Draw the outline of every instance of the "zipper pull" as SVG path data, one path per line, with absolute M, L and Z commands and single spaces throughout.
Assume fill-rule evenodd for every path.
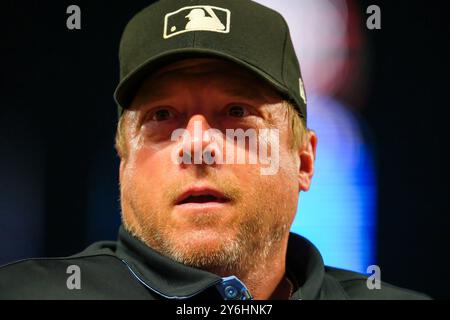
M 229 276 L 231 277 L 222 278 L 222 281 L 216 285 L 216 289 L 217 289 L 224 300 L 254 300 L 251 294 L 247 288 L 244 283 L 234 276 Z

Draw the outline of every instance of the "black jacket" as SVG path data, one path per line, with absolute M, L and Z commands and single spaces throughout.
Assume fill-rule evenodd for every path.
M 131 235 L 121 227 L 119 231 L 118 242 L 106 241 L 94 243 L 81 253 L 65 258 L 44 258 L 23 260 L 0 267 L 0 299 L 167 299 L 222 300 L 241 292 L 245 298 L 245 286 L 238 279 L 230 278 L 223 279 L 215 274 L 185 266 L 159 254 Z M 289 275 L 298 285 L 291 298 L 295 300 L 304 299 L 427 299 L 427 296 L 383 283 L 380 289 L 369 290 L 366 284 L 367 277 L 357 273 L 324 266 L 320 253 L 307 239 L 291 233 L 289 241 L 287 256 L 287 268 Z M 69 266 L 78 266 L 81 289 L 69 289 L 67 283 L 73 274 Z

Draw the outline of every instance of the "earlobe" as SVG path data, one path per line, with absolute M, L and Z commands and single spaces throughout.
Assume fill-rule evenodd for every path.
M 303 143 L 299 150 L 299 155 L 300 163 L 298 177 L 299 191 L 307 191 L 309 190 L 314 172 L 314 167 L 316 155 L 317 141 L 317 136 L 315 132 L 309 129 L 307 133 L 307 138 L 304 144 Z

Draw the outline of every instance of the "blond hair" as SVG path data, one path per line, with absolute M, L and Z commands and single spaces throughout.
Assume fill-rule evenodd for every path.
M 290 146 L 292 150 L 297 150 L 305 141 L 307 136 L 308 130 L 304 120 L 299 113 L 298 108 L 291 103 L 287 101 L 283 101 L 283 105 L 285 106 L 288 122 L 290 126 Z

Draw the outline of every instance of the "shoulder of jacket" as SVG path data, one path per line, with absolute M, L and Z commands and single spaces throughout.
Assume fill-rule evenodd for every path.
M 371 281 L 368 276 L 355 272 L 337 268 L 329 267 L 325 267 L 326 277 L 340 286 L 345 294 L 344 294 L 347 299 L 365 300 L 367 299 L 382 300 L 428 300 L 432 298 L 424 294 L 411 290 L 398 287 L 382 281 L 379 288 L 370 288 L 367 281 Z
M 95 243 L 88 247 L 84 250 L 71 256 L 63 257 L 32 258 L 24 259 L 16 261 L 0 266 L 0 275 L 9 272 L 13 272 L 17 270 L 25 270 L 31 267 L 40 267 L 44 268 L 47 266 L 53 267 L 57 265 L 69 265 L 78 262 L 91 260 L 96 257 L 111 257 L 115 258 L 114 252 L 110 248 L 104 247 L 100 247 Z
M 77 254 L 68 257 L 50 258 L 34 258 L 16 261 L 0 267 L 0 299 L 34 299 L 36 298 L 49 299 L 69 297 L 76 295 L 76 290 L 71 291 L 67 284 L 71 275 L 77 273 L 81 274 L 82 279 L 91 279 L 95 278 L 102 282 L 102 275 L 107 275 L 111 273 L 123 272 L 126 273 L 126 267 L 121 261 L 110 249 L 105 248 L 96 250 L 85 250 Z M 84 281 L 83 284 L 89 284 Z

